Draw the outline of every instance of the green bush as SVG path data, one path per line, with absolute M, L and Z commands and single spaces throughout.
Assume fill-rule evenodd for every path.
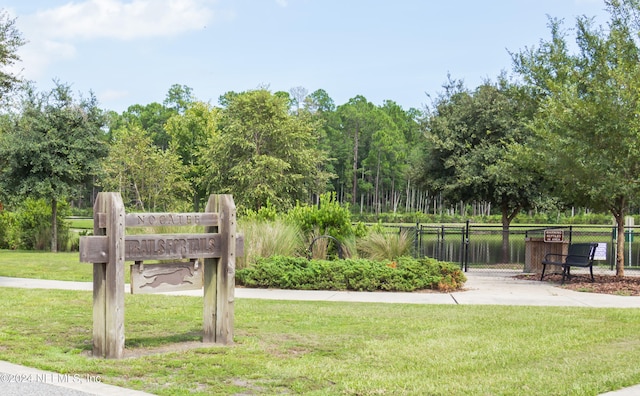
M 267 205 L 259 208 L 257 211 L 250 209 L 245 210 L 242 217 L 249 220 L 256 221 L 275 221 L 278 215 L 276 208 L 272 204 L 269 199 L 267 201 Z
M 13 232 L 12 243 L 14 248 L 29 250 L 49 250 L 51 243 L 51 226 L 52 214 L 50 204 L 44 200 L 38 199 L 26 198 L 20 205 L 14 214 Z M 69 225 L 64 219 L 69 215 L 70 211 L 68 203 L 59 201 L 57 211 L 58 250 L 65 251 L 74 243 L 69 243 L 70 238 Z
M 315 232 L 321 235 L 329 235 L 341 241 L 353 235 L 354 231 L 351 221 L 351 215 L 347 206 L 342 206 L 335 198 L 335 194 L 331 194 L 327 193 L 320 196 L 320 203 L 318 206 L 312 205 L 298 205 L 287 213 L 286 217 L 287 221 L 295 224 L 308 236 Z
M 308 244 L 316 237 L 328 235 L 336 239 L 344 248 L 351 245 L 350 241 L 356 235 L 356 231 L 361 231 L 363 227 L 352 227 L 351 214 L 348 207 L 340 204 L 337 200 L 334 193 L 328 193 L 320 195 L 320 205 L 302 205 L 298 204 L 285 215 L 285 220 L 289 223 L 296 225 L 301 231 Z M 338 249 L 336 245 L 333 241 L 329 241 L 326 251 L 328 257 L 337 257 L 338 253 Z
M 17 249 L 19 246 L 16 224 L 16 218 L 15 213 L 4 210 L 0 212 L 0 249 Z
M 415 259 L 408 257 L 401 257 L 394 261 L 376 261 L 364 259 L 329 260 L 309 260 L 297 257 L 274 256 L 260 259 L 251 267 L 238 270 L 236 274 L 236 280 L 239 285 L 250 287 L 310 290 L 400 291 L 408 292 L 417 290 L 430 289 L 449 291 L 461 288 L 467 279 L 456 264 L 441 262 L 431 258 Z

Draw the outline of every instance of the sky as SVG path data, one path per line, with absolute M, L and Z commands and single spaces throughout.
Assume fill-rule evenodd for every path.
M 573 28 L 577 16 L 595 17 L 596 24 L 606 24 L 608 17 L 602 0 L 129 0 L 4 0 L 1 6 L 16 22 L 16 26 L 27 43 L 18 50 L 22 61 L 11 70 L 35 84 L 38 90 L 48 91 L 58 82 L 70 85 L 77 94 L 84 97 L 93 91 L 102 108 L 120 113 L 135 104 L 162 103 L 173 84 L 190 86 L 195 99 L 217 105 L 219 97 L 227 92 L 266 88 L 273 92 L 302 87 L 309 93 L 323 88 L 338 106 L 360 94 L 377 106 L 390 99 L 404 108 L 422 109 L 436 98 L 449 76 L 473 89 L 488 79 L 493 80 L 503 71 L 512 73 L 511 55 L 549 38 L 548 17 L 564 19 L 566 28 Z

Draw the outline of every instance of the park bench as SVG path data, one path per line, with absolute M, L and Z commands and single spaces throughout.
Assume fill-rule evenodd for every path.
M 594 282 L 593 269 L 593 264 L 597 243 L 577 243 L 569 245 L 567 255 L 563 254 L 551 253 L 547 254 L 542 262 L 543 266 L 542 272 L 540 280 L 542 280 L 545 274 L 546 266 L 558 266 L 562 268 L 562 284 L 564 284 L 565 280 L 571 277 L 570 270 L 571 267 L 576 267 L 589 268 L 592 282 Z

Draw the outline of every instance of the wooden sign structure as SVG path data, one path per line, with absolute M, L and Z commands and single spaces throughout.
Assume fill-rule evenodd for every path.
M 93 356 L 110 358 L 123 358 L 125 341 L 124 332 L 124 261 L 135 261 L 132 271 L 132 292 L 144 293 L 204 288 L 203 327 L 203 343 L 233 344 L 235 269 L 235 258 L 243 249 L 242 237 L 236 234 L 236 209 L 231 195 L 211 195 L 204 213 L 140 213 L 126 214 L 120 193 L 103 192 L 98 194 L 94 208 L 94 236 L 80 237 L 80 262 L 93 263 Z M 125 235 L 125 227 L 188 226 L 205 226 L 205 234 L 191 234 Z M 176 262 L 144 265 L 144 260 L 172 260 L 189 258 L 190 262 Z

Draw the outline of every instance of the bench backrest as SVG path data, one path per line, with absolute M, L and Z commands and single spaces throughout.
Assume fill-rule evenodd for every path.
M 566 264 L 575 265 L 580 265 L 584 266 L 589 265 L 593 262 L 596 249 L 598 243 L 578 243 L 576 244 L 570 244 L 568 248 L 568 254 L 565 261 Z

